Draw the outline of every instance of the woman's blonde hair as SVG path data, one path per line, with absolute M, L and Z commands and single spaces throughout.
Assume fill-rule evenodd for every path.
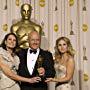
M 70 41 L 67 37 L 60 37 L 56 40 L 55 51 L 55 57 L 61 57 L 62 55 L 62 54 L 58 49 L 58 45 L 59 41 L 63 40 L 64 41 L 66 42 L 68 48 L 67 53 L 72 56 L 74 57 L 75 51 L 72 46 L 71 42 Z

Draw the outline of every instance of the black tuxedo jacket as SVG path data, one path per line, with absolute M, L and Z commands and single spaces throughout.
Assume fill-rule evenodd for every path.
M 32 74 L 31 76 L 30 74 L 27 67 L 27 49 L 22 49 L 19 53 L 18 51 L 18 55 L 20 59 L 20 63 L 18 71 L 18 74 L 21 76 L 29 78 L 36 76 L 38 74 L 37 69 L 37 60 Z M 52 55 L 50 52 L 42 50 L 41 48 L 39 54 L 43 59 L 42 67 L 46 68 L 45 69 L 45 76 L 46 78 L 50 77 L 54 77 L 55 75 L 54 63 Z M 47 87 L 47 82 L 46 84 L 43 80 L 42 82 L 32 84 L 24 82 L 21 82 L 21 88 L 22 86 L 31 87 Z

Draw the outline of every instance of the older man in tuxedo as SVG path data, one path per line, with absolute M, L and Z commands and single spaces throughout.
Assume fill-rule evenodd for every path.
M 18 52 L 18 54 L 20 58 L 20 63 L 18 73 L 19 71 L 19 75 L 29 78 L 31 78 L 32 82 L 31 84 L 29 83 L 27 83 L 21 82 L 21 90 L 47 90 L 47 86 L 48 86 L 46 82 L 45 81 L 46 78 L 53 77 L 55 76 L 54 64 L 52 54 L 48 51 L 46 51 L 40 48 L 41 37 L 40 36 L 38 32 L 37 31 L 33 31 L 29 33 L 28 36 L 29 48 L 27 49 L 22 49 L 22 50 Z M 37 77 L 38 75 L 41 79 L 41 80 L 34 77 Z

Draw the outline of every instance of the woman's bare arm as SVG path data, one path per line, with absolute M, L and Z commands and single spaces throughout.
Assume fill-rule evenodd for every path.
M 10 69 L 8 65 L 7 65 L 2 62 L 3 60 L 3 59 L 0 55 L 0 68 L 3 72 L 5 75 L 14 80 L 19 81 L 27 82 L 32 83 L 40 81 L 40 78 L 38 77 L 31 78 L 29 79 L 30 78 L 25 78 L 16 74 Z
M 57 78 L 52 79 L 52 81 L 61 82 L 67 82 L 72 79 L 74 72 L 75 67 L 75 63 L 73 58 L 71 58 L 67 61 L 66 70 L 66 76 L 62 78 L 59 77 Z

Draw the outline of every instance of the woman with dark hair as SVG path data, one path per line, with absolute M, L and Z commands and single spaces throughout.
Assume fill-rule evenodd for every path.
M 57 82 L 56 83 L 56 88 L 55 86 L 56 89 L 54 90 L 71 90 L 71 85 L 70 85 L 74 72 L 75 67 L 74 56 L 75 51 L 74 50 L 70 41 L 67 37 L 61 37 L 56 40 L 55 50 L 55 54 L 54 58 L 55 64 L 54 66 L 56 71 L 56 77 L 54 78 L 48 78 L 47 81 Z
M 7 47 L 5 43 L 6 40 L 8 39 L 9 35 L 13 35 L 16 39 L 16 44 L 14 48 L 12 49 L 14 53 L 16 50 L 17 47 L 18 49 L 18 41 L 17 36 L 13 33 L 8 33 L 4 38 L 0 46 L 4 49 L 6 50 L 7 48 L 5 47 Z
M 18 75 L 17 76 L 17 72 L 19 64 L 19 58 L 16 54 L 15 52 L 17 47 L 18 47 L 18 41 L 16 35 L 12 33 L 10 33 L 6 35 L 1 44 L 0 49 L 0 90 L 20 90 L 20 88 L 17 82 L 15 81 L 20 81 L 32 83 L 40 81 L 40 78 L 38 77 L 32 78 L 28 79 L 30 78 L 25 78 Z

